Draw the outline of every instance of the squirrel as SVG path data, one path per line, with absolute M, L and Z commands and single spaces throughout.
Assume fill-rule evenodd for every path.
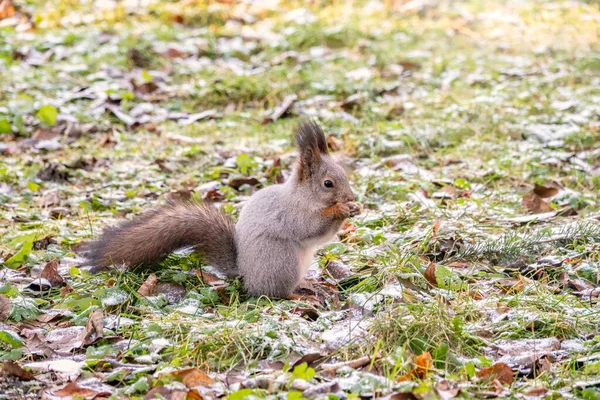
M 242 208 L 236 225 L 228 215 L 208 204 L 190 201 L 177 201 L 160 208 L 143 213 L 132 220 L 105 230 L 97 240 L 88 243 L 85 247 L 87 261 L 98 270 L 107 268 L 115 264 L 123 264 L 130 267 L 159 262 L 172 252 L 181 248 L 192 247 L 205 261 L 228 277 L 241 276 L 245 292 L 251 296 L 265 296 L 279 298 L 290 298 L 310 267 L 314 250 L 333 239 L 345 219 L 359 215 L 362 211 L 357 204 L 344 169 L 334 161 L 328 151 L 325 135 L 319 125 L 310 119 L 295 125 L 294 134 L 299 154 L 298 160 L 289 179 L 284 183 L 268 187 L 253 194 Z

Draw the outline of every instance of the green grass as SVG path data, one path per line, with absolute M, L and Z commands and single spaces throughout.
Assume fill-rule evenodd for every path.
M 418 2 L 281 3 L 273 7 L 233 2 L 158 2 L 130 9 L 125 2 L 99 10 L 89 1 L 17 2 L 21 26 L 0 26 L 0 259 L 7 264 L 0 271 L 0 293 L 12 303 L 9 314 L 0 324 L 0 363 L 13 359 L 22 365 L 51 357 L 28 354 L 21 324 L 40 329 L 40 337 L 69 325 L 85 326 L 93 309 L 103 309 L 105 338 L 70 354 L 87 360 L 80 379 L 92 377 L 110 386 L 114 398 L 142 398 L 151 388 L 169 384 L 170 378 L 155 373 L 196 365 L 220 383 L 200 389 L 205 396 L 296 398 L 305 388 L 293 378 L 303 377 L 311 387 L 334 378 L 346 397 L 412 392 L 420 399 L 438 396 L 440 379 L 461 388 L 458 397 L 481 398 L 498 388 L 475 373 L 497 361 L 494 348 L 505 340 L 557 338 L 566 348 L 547 356 L 549 367 L 535 355 L 534 366 L 510 365 L 519 375 L 500 395 L 516 398 L 539 386 L 547 389 L 546 397 L 599 398 L 597 386 L 600 321 L 597 298 L 580 290 L 599 286 L 598 166 L 600 162 L 598 8 L 596 2 L 441 2 L 409 8 Z M 270 167 L 277 158 L 286 172 L 294 163 L 291 127 L 303 114 L 317 118 L 338 147 L 365 215 L 350 221 L 357 229 L 338 243 L 327 245 L 317 253 L 319 283 L 335 293 L 317 307 L 306 302 L 246 298 L 238 280 L 218 291 L 192 273 L 203 264 L 195 255 L 175 254 L 154 270 L 114 271 L 89 276 L 76 257 L 77 243 L 94 238 L 103 228 L 162 203 L 168 193 L 194 191 L 202 197 L 208 184 L 218 184 L 224 208 L 235 217 L 250 191 L 226 186 L 230 178 L 248 175 L 269 186 L 274 179 Z M 552 209 L 573 211 L 547 219 L 518 221 L 529 214 L 520 201 L 537 184 L 561 189 L 549 202 Z M 39 294 L 25 289 L 44 263 L 55 259 L 72 292 L 55 288 Z M 182 297 L 170 302 L 165 293 L 146 298 L 136 292 L 152 272 Z M 47 374 L 33 371 L 40 379 L 30 386 L 2 386 L 10 399 L 23 389 L 33 399 L 62 385 L 47 383 Z M 431 352 L 435 367 L 420 380 L 398 383 L 422 352 Z M 264 125 L 264 117 L 290 93 L 298 96 L 290 116 Z M 354 274 L 336 283 L 323 268 L 329 260 L 343 263 Z M 218 117 L 184 125 L 172 115 L 215 110 Z M 319 364 L 357 361 L 368 355 L 370 362 L 357 369 L 342 367 L 333 376 Z M 33 148 L 29 139 L 56 128 L 55 147 Z M 131 128 L 102 106 L 108 102 L 134 118 L 147 115 Z M 294 362 L 318 352 L 324 359 L 295 371 Z M 35 318 L 59 309 L 63 316 L 42 325 Z M 81 126 L 81 134 L 69 139 L 64 120 Z M 436 286 L 424 277 L 432 262 L 436 269 Z M 149 81 L 159 88 L 146 94 L 138 88 Z M 247 169 L 233 164 L 240 154 L 249 161 Z M 276 383 L 253 388 L 252 377 Z M 56 127 L 47 127 L 54 109 L 59 113 Z M 343 104 L 356 93 L 361 96 L 355 104 Z M 16 343 L 4 331 L 22 335 Z M 54 242 L 33 244 L 47 235 Z

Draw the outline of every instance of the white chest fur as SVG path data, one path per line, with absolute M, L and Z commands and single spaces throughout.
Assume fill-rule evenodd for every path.
M 299 257 L 299 268 L 301 272 L 301 276 L 304 277 L 310 268 L 312 264 L 314 255 L 314 251 L 319 247 L 331 241 L 335 236 L 335 231 L 332 233 L 328 233 L 328 234 L 306 240 L 303 243 L 303 249 Z

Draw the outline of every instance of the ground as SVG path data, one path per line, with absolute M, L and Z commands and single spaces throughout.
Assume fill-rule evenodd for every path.
M 477 1 L 260 2 L 36 0 L 0 2 L 0 293 L 0 353 L 2 398 L 216 398 L 444 398 L 600 398 L 599 178 L 600 174 L 600 13 L 597 2 Z M 316 118 L 326 131 L 330 148 L 345 166 L 364 214 L 348 221 L 336 241 L 318 250 L 310 277 L 313 284 L 299 301 L 246 297 L 238 280 L 222 280 L 186 250 L 170 256 L 159 268 L 91 274 L 77 250 L 105 228 L 178 197 L 194 197 L 220 204 L 234 219 L 250 194 L 287 178 L 295 160 L 291 128 L 302 117 Z

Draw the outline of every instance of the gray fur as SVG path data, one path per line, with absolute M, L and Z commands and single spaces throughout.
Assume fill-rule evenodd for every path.
M 246 292 L 254 296 L 286 297 L 292 293 L 304 276 L 312 260 L 314 250 L 331 240 L 339 229 L 345 218 L 360 214 L 360 209 L 353 203 L 354 197 L 345 172 L 328 154 L 324 134 L 315 122 L 305 121 L 296 127 L 295 132 L 297 145 L 300 152 L 296 168 L 288 181 L 259 191 L 250 198 L 243 208 L 235 228 L 229 218 L 208 206 L 190 203 L 179 203 L 139 217 L 133 221 L 107 231 L 95 242 L 89 246 L 91 261 L 102 268 L 114 263 L 123 263 L 131 265 L 158 261 L 170 252 L 182 247 L 193 246 L 213 265 L 228 275 L 240 275 L 243 279 Z M 330 189 L 323 184 L 328 179 L 335 185 Z

